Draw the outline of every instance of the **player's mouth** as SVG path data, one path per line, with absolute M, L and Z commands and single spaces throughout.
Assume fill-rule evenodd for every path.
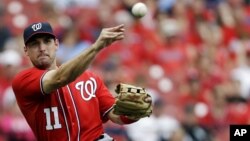
M 48 58 L 50 56 L 46 54 L 40 54 L 38 57 L 38 58 L 43 59 L 44 58 Z

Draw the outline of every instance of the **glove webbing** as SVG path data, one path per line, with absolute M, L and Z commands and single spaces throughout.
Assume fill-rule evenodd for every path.
M 128 87 L 124 88 L 125 87 L 121 88 L 120 92 L 124 92 L 135 93 L 145 93 L 145 90 L 141 88 L 134 88 Z

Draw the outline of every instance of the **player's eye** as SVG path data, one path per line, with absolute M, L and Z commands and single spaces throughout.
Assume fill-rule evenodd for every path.
M 53 40 L 50 38 L 45 38 L 44 41 L 45 43 L 49 43 Z
M 27 46 L 34 47 L 38 45 L 38 42 L 37 41 L 33 41 L 27 44 L 29 45 Z

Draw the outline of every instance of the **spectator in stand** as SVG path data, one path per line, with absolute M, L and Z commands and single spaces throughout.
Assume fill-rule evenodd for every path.
M 0 51 L 1 53 L 4 49 L 4 46 L 7 40 L 11 37 L 11 33 L 9 29 L 5 24 L 4 20 L 5 16 L 5 9 L 1 3 L 0 4 L 0 21 L 3 21 L 1 22 L 0 23 Z
M 2 108 L 2 97 L 4 92 L 7 88 L 11 86 L 11 82 L 16 73 L 18 72 L 21 66 L 22 60 L 21 56 L 14 50 L 6 50 L 0 53 L 0 106 L 1 104 L 0 109 Z
M 178 120 L 177 120 L 173 117 L 165 114 L 166 104 L 162 99 L 158 98 L 157 97 L 154 103 L 154 108 L 153 115 L 150 117 L 146 119 L 140 121 L 131 125 L 125 126 L 128 130 L 128 134 L 129 138 L 133 141 L 167 141 L 175 137 L 173 137 L 176 132 L 179 132 L 180 128 L 180 124 Z
M 246 79 L 250 77 L 250 50 L 248 46 L 244 46 L 243 42 L 240 43 L 242 43 L 241 46 L 238 47 L 240 51 L 238 51 L 237 57 L 238 55 L 238 60 L 237 64 L 238 64 L 236 68 L 232 69 L 231 74 L 232 79 L 239 82 L 240 88 L 240 96 L 245 99 L 249 100 L 250 98 L 250 80 L 248 79 Z
M 156 49 L 152 54 L 152 62 L 161 65 L 165 71 L 166 74 L 172 78 L 176 77 L 176 74 L 181 75 L 183 71 L 187 64 L 185 63 L 187 59 L 187 54 L 186 45 L 184 41 L 182 40 L 181 35 L 180 26 L 176 19 L 175 19 L 166 18 L 161 21 L 160 22 L 162 34 L 163 35 L 162 39 L 164 42 L 161 47 L 156 48 Z
M 0 55 L 0 90 L 0 132 L 3 132 L 5 135 L 7 140 L 24 141 L 22 140 L 29 141 L 35 141 L 34 135 L 33 134 L 31 130 L 20 111 L 20 110 L 17 105 L 15 97 L 11 86 L 11 82 L 16 73 L 21 69 L 22 59 L 21 55 L 17 52 L 14 50 L 8 49 L 10 50 L 4 50 Z
M 57 52 L 57 60 L 59 64 L 61 64 L 71 59 L 79 54 L 79 52 L 81 52 L 90 46 L 90 42 L 81 40 L 79 36 L 79 30 L 76 25 L 72 24 L 64 30 L 61 40 L 62 41 Z
M 6 136 L 6 140 L 11 141 L 36 141 L 35 137 L 31 129 L 27 123 L 18 106 L 13 92 L 12 87 L 8 87 L 3 94 L 2 102 L 4 103 L 2 104 L 3 110 L 3 115 L 0 119 L 0 131 L 2 131 Z
M 182 122 L 181 120 L 182 126 L 183 130 L 184 128 L 185 137 L 183 137 L 187 140 L 192 141 L 212 141 L 212 136 L 209 131 L 205 128 L 199 125 L 198 119 L 196 114 L 195 111 L 195 105 L 191 104 L 190 105 L 186 105 L 186 107 L 184 109 L 184 117 L 185 117 Z

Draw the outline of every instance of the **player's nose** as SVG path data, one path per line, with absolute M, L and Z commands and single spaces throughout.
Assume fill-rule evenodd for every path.
M 47 45 L 42 42 L 40 42 L 39 45 L 39 50 L 41 51 L 45 51 L 47 47 Z

